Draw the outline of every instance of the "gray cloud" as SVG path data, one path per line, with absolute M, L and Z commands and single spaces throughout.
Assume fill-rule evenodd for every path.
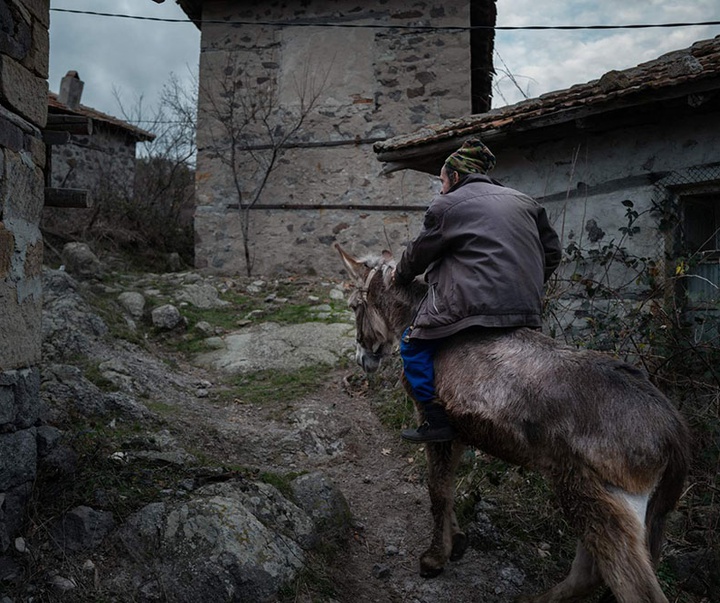
M 113 94 L 114 88 L 120 91 L 125 106 L 130 107 L 141 94 L 149 111 L 155 104 L 162 88 L 172 72 L 189 85 L 197 71 L 200 42 L 199 31 L 191 24 L 164 23 L 51 12 L 50 89 L 57 92 L 62 76 L 69 70 L 77 70 L 85 84 L 83 103 L 110 114 L 119 115 L 119 108 Z M 498 32 L 496 39 L 498 77 L 494 106 L 517 102 L 524 94 L 531 97 L 594 79 L 611 69 L 624 69 L 654 58 L 666 52 L 691 45 L 694 41 L 720 35 L 720 27 L 689 27 L 672 29 L 589 31 L 536 31 Z M 577 0 L 570 2 L 531 0 L 498 0 L 498 25 L 610 24 L 678 22 L 720 20 L 720 3 L 715 0 L 641 0 L 633 2 L 626 0 Z M 52 0 L 52 7 L 91 10 L 166 18 L 186 18 L 173 0 L 160 4 L 147 0 L 98 1 L 94 0 Z
M 62 78 L 69 69 L 77 71 L 84 83 L 82 103 L 112 115 L 120 115 L 120 109 L 113 93 L 114 88 L 120 92 L 125 108 L 133 107 L 139 95 L 144 97 L 143 105 L 150 109 L 156 105 L 160 92 L 172 72 L 189 85 L 198 69 L 200 32 L 193 24 L 167 23 L 64 13 L 52 11 L 50 33 L 50 63 L 49 88 L 57 93 Z M 173 0 L 160 4 L 147 0 L 128 0 L 112 2 L 99 2 L 95 0 L 52 0 L 51 7 L 176 19 L 187 18 Z

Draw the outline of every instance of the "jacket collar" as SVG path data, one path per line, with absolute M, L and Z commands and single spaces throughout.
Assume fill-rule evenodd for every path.
M 479 182 L 484 183 L 493 184 L 497 185 L 502 186 L 502 184 L 485 174 L 475 173 L 471 173 L 462 175 L 456 184 L 451 187 L 448 191 L 450 193 L 458 189 L 467 184 Z

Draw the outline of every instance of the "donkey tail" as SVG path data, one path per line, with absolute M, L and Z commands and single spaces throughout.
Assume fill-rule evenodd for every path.
M 688 445 L 689 438 L 687 429 L 684 424 L 677 431 L 669 447 L 668 461 L 658 484 L 649 501 L 646 516 L 646 525 L 649 551 L 653 564 L 657 566 L 661 553 L 667 516 L 674 508 L 682 493 L 689 466 L 690 456 Z

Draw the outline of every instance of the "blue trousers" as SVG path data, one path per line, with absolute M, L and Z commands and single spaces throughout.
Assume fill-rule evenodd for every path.
M 411 388 L 414 399 L 421 404 L 431 403 L 435 398 L 434 359 L 436 350 L 444 340 L 440 339 L 426 340 L 409 338 L 410 327 L 404 332 L 400 342 L 400 353 L 406 378 Z

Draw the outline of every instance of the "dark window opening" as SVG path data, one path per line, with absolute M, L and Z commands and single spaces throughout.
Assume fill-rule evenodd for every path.
M 682 197 L 683 214 L 682 219 L 682 251 L 685 261 L 683 282 L 686 298 L 687 309 L 716 308 L 720 302 L 720 191 L 711 193 Z

